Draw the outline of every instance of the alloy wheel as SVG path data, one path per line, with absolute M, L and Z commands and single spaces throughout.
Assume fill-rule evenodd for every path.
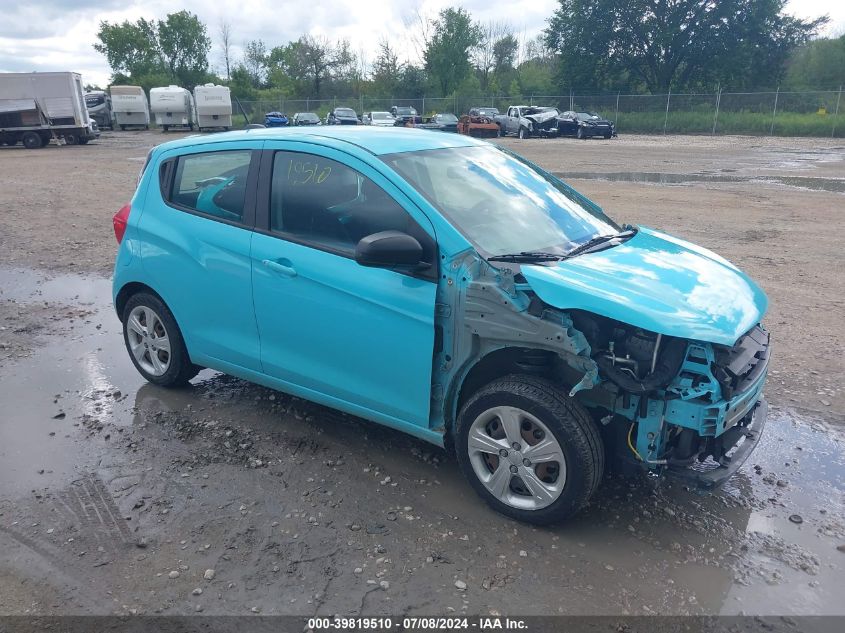
M 154 376 L 162 376 L 169 369 L 171 358 L 171 342 L 161 317 L 148 306 L 137 306 L 130 313 L 126 324 L 129 347 L 136 361 L 145 371 Z

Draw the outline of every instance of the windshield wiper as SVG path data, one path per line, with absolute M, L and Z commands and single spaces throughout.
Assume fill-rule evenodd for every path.
M 581 254 L 596 246 L 609 242 L 616 239 L 626 239 L 631 237 L 636 233 L 636 229 L 629 229 L 613 235 L 602 235 L 594 237 L 564 254 L 560 259 L 567 259 Z
M 562 259 L 564 255 L 557 253 L 538 251 L 534 252 L 530 251 L 524 251 L 519 253 L 495 255 L 487 258 L 487 261 L 518 262 L 549 261 L 554 261 Z

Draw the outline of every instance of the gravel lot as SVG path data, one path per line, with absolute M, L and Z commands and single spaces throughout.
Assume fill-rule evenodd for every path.
M 722 491 L 702 497 L 669 482 L 654 488 L 641 481 L 610 480 L 583 514 L 567 525 L 541 530 L 517 524 L 487 510 L 464 483 L 451 455 L 396 433 L 211 371 L 202 372 L 188 391 L 165 391 L 143 383 L 128 360 L 110 302 L 108 277 L 116 248 L 110 218 L 130 197 L 148 148 L 170 136 L 152 131 L 107 133 L 95 144 L 40 149 L 0 148 L 0 411 L 0 614 L 391 614 L 720 613 L 845 614 L 840 595 L 845 582 L 842 427 L 845 422 L 843 324 L 845 279 L 840 266 L 845 238 L 845 148 L 841 140 L 625 136 L 612 140 L 505 140 L 501 142 L 568 180 L 620 221 L 654 226 L 709 247 L 748 271 L 769 293 L 774 355 L 767 394 L 773 406 L 770 425 L 756 454 Z

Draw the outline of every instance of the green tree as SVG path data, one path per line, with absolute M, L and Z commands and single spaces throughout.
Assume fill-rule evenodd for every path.
M 371 74 L 372 86 L 375 94 L 381 97 L 390 97 L 396 94 L 396 89 L 399 82 L 402 69 L 402 65 L 399 61 L 397 52 L 392 49 L 387 39 L 382 39 L 379 43 L 379 52 L 373 64 Z
M 211 40 L 207 34 L 206 26 L 193 14 L 185 10 L 166 15 L 165 21 L 159 20 L 157 26 L 158 46 L 167 69 L 171 75 L 177 79 L 180 85 L 192 88 L 204 79 L 208 66 L 208 56 L 211 46 Z
M 142 18 L 133 24 L 126 20 L 120 24 L 112 24 L 101 20 L 97 36 L 98 42 L 93 45 L 94 49 L 105 56 L 113 73 L 129 77 L 134 77 L 163 70 L 163 66 L 158 47 L 156 24 Z
M 434 21 L 432 35 L 424 53 L 425 67 L 438 83 L 442 95 L 450 95 L 472 70 L 469 58 L 470 51 L 478 45 L 482 38 L 481 29 L 473 22 L 469 13 L 461 8 L 447 8 L 440 11 L 438 19 Z
M 244 47 L 244 51 L 243 60 L 241 66 L 248 74 L 253 87 L 258 88 L 264 84 L 267 77 L 268 67 L 268 56 L 266 44 L 260 39 L 248 41 Z
M 837 89 L 845 84 L 845 34 L 837 38 L 820 38 L 809 42 L 795 51 L 789 60 L 786 81 L 791 88 L 798 89 Z
M 605 88 L 627 74 L 653 93 L 698 86 L 718 80 L 733 86 L 774 83 L 783 75 L 786 60 L 791 50 L 809 39 L 828 19 L 803 20 L 784 14 L 785 0 L 559 0 L 559 7 L 550 19 L 545 34 L 546 44 L 559 55 L 558 84 L 585 89 Z
M 125 21 L 119 25 L 101 21 L 94 49 L 106 56 L 113 73 L 112 82 L 131 82 L 148 87 L 176 82 L 185 87 L 191 88 L 206 79 L 211 42 L 206 33 L 206 26 L 194 15 L 184 10 L 166 16 L 164 20 L 149 21 L 142 18 L 133 23 Z

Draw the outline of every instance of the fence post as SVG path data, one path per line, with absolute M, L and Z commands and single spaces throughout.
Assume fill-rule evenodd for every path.
M 306 111 L 309 111 L 310 109 L 310 97 L 306 97 Z
M 573 110 L 574 110 L 574 104 L 573 91 L 571 87 L 569 96 L 570 98 L 570 103 L 569 107 L 570 111 Z
M 717 85 L 716 104 L 712 131 L 712 135 L 715 135 L 717 127 L 717 123 L 719 110 L 720 106 L 721 90 L 720 85 Z
M 671 90 L 671 86 L 668 90 L 664 122 L 663 134 L 666 135 L 668 120 L 668 115 L 670 104 Z
M 618 91 L 617 90 L 616 105 L 614 121 L 615 129 L 618 133 L 618 126 L 619 106 L 620 92 Z
M 776 96 L 775 94 L 773 113 L 770 129 L 770 136 L 774 135 L 773 134 L 773 130 L 775 119 L 779 94 L 779 85 L 776 90 Z
M 842 91 L 842 85 L 840 85 L 838 94 L 837 99 L 832 129 L 831 138 L 834 138 L 835 134 L 836 124 L 839 112 L 839 108 L 841 99 Z
M 422 101 L 422 110 L 421 115 L 424 115 L 425 111 L 425 97 L 423 94 Z

